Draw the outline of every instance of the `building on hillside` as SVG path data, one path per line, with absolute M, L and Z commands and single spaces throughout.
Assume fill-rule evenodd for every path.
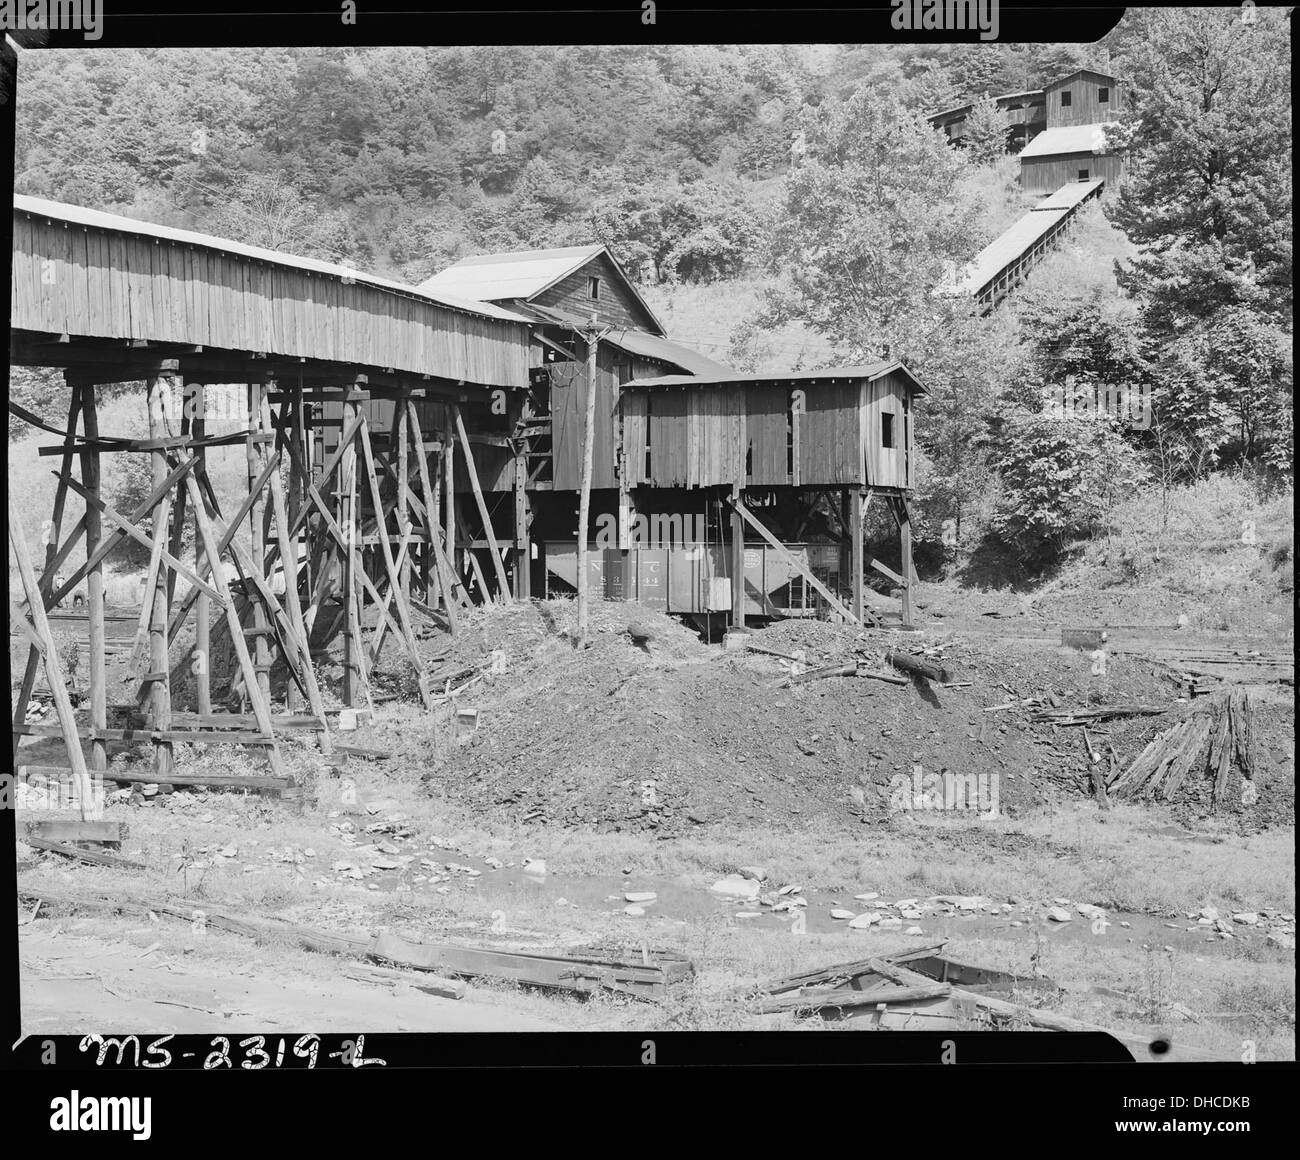
M 837 605 L 827 596 L 841 586 L 850 596 L 839 609 L 863 618 L 863 568 L 869 566 L 901 587 L 905 620 L 911 620 L 911 519 L 906 499 L 913 485 L 913 400 L 924 389 L 897 363 L 777 375 L 744 375 L 673 340 L 618 262 L 603 244 L 469 257 L 427 279 L 418 289 L 494 306 L 531 319 L 531 390 L 499 409 L 474 399 L 461 404 L 479 488 L 493 519 L 515 527 L 515 546 L 533 555 L 532 575 L 517 590 L 566 590 L 577 582 L 576 493 L 581 489 L 587 405 L 587 336 L 593 316 L 597 327 L 589 567 L 596 590 L 694 616 L 725 615 L 739 625 L 745 616 L 806 615 Z M 897 570 L 863 552 L 863 514 L 874 498 L 891 510 L 899 530 Z M 828 488 L 842 492 L 839 528 L 821 526 L 817 497 Z M 483 549 L 472 508 L 466 505 L 456 548 L 472 553 Z M 458 468 L 451 486 L 458 496 L 474 486 Z
M 1122 87 L 1115 77 L 1090 70 L 1079 70 L 1046 86 L 1047 127 L 1020 152 L 1020 178 L 1022 187 L 1027 193 L 1048 194 L 1071 182 L 1103 180 L 1112 184 L 1122 175 L 1122 157 L 1107 145 L 1105 129 L 1122 109 Z
M 1021 184 L 1026 193 L 1052 194 L 1067 183 L 1079 181 L 1115 181 L 1122 173 L 1122 158 L 1106 144 L 1105 128 L 1123 109 L 1123 85 L 1115 76 L 1082 68 L 1039 89 L 995 98 L 1007 117 L 1009 152 L 1019 151 Z M 945 132 L 951 142 L 960 146 L 965 136 L 965 122 L 973 106 L 973 102 L 931 115 L 930 123 Z
M 1015 93 L 998 95 L 993 98 L 1006 118 L 1008 152 L 1016 152 L 1047 126 L 1043 89 Z M 951 144 L 961 146 L 965 143 L 967 119 L 974 107 L 973 101 L 930 115 L 927 120 L 937 129 L 944 132 Z

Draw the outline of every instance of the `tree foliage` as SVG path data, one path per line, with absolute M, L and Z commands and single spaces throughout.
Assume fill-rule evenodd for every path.
M 973 106 L 966 118 L 964 144 L 971 161 L 980 165 L 993 163 L 1001 159 L 1007 152 L 1009 134 L 1005 116 L 994 98 L 985 93 Z

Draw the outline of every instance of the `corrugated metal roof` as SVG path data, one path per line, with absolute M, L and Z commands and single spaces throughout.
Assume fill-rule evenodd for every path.
M 1073 153 L 1105 152 L 1104 123 L 1093 124 L 1049 128 L 1035 136 L 1019 155 L 1022 159 Z
M 411 297 L 424 298 L 446 307 L 479 316 L 514 322 L 528 322 L 527 318 L 497 306 L 438 291 L 431 292 L 331 263 L 248 245 L 229 239 L 137 220 L 123 216 L 28 196 L 15 194 L 14 210 L 85 227 L 156 238 L 216 250 L 268 263 L 354 281 Z
M 1068 215 L 1068 210 L 1035 210 L 1023 216 L 978 254 L 959 280 L 956 288 L 961 292 L 975 293 L 1000 273 L 1003 268 L 1018 257 L 1056 224 Z
M 420 290 L 446 292 L 477 301 L 497 301 L 514 298 L 527 299 L 551 286 L 601 253 L 605 246 L 595 244 L 586 246 L 508 253 L 489 254 L 465 258 L 420 283 Z
M 821 380 L 867 379 L 874 380 L 895 371 L 902 371 L 919 392 L 926 393 L 926 387 L 899 361 L 880 361 L 875 363 L 827 368 L 817 370 L 750 374 L 734 371 L 724 374 L 712 374 L 696 376 L 672 375 L 630 381 L 625 387 L 709 386 L 730 384 L 787 382 L 791 381 L 814 382 Z
M 1087 181 L 1079 181 L 1068 183 L 1033 207 L 1033 211 L 1064 210 L 1072 209 L 1094 193 L 1104 184 L 1104 179 L 1094 179 Z

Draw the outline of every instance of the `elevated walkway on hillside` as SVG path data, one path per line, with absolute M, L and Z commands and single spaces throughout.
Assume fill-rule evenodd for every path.
M 979 253 L 954 285 L 954 292 L 975 297 L 983 313 L 991 312 L 1059 242 L 1072 223 L 1080 206 L 1100 194 L 1104 179 L 1069 182 L 1040 202 Z

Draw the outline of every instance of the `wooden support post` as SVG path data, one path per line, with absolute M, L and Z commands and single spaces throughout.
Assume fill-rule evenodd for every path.
M 515 529 L 514 546 L 515 550 L 514 595 L 518 600 L 528 600 L 530 595 L 531 550 L 530 517 L 528 494 L 526 489 L 527 477 L 527 459 L 522 447 L 514 459 L 514 515 Z
M 740 482 L 736 481 L 732 484 L 730 496 L 731 504 L 731 626 L 742 629 L 745 623 L 744 606 L 744 523 L 740 511 L 742 502 Z
M 211 683 L 211 599 L 205 591 L 198 590 L 196 601 L 195 641 L 191 669 L 195 676 L 197 711 L 204 714 L 212 714 Z M 202 438 L 206 433 L 206 405 L 204 385 L 195 383 L 187 388 L 186 406 L 190 413 L 190 427 L 196 438 Z M 207 566 L 202 540 L 196 533 L 195 540 L 195 570 L 201 577 Z M 195 452 L 197 461 L 195 470 L 206 475 L 206 449 L 200 446 Z
M 432 539 L 441 539 L 443 531 L 442 474 L 441 458 L 445 451 L 424 452 L 422 436 L 415 434 L 415 444 L 422 449 L 419 461 L 420 470 L 421 492 L 426 509 L 426 523 L 431 531 L 431 539 L 424 544 L 423 570 L 427 580 L 436 576 L 440 591 L 440 599 L 450 604 L 453 595 L 441 586 L 441 572 L 436 566 L 436 557 L 431 546 Z M 412 431 L 419 432 L 415 414 L 412 408 Z M 437 454 L 438 458 L 430 470 L 430 456 Z M 432 605 L 431 591 L 426 584 L 426 592 L 429 596 L 428 602 Z
M 247 387 L 247 424 L 246 453 L 248 486 L 254 499 L 249 515 L 251 551 L 252 560 L 261 575 L 265 576 L 266 562 L 266 549 L 264 531 L 266 506 L 263 491 L 253 491 L 254 487 L 265 465 L 265 443 L 256 437 L 261 434 L 263 386 L 257 382 L 250 382 Z M 256 660 L 257 683 L 264 699 L 270 701 L 270 679 L 271 653 L 269 637 L 269 620 L 260 602 L 253 600 L 253 621 L 255 637 L 254 653 Z M 287 571 L 290 562 L 284 559 L 281 564 Z
M 458 405 L 453 404 L 451 410 L 458 437 L 465 457 L 467 474 L 482 523 L 488 545 L 502 603 L 511 603 L 511 594 L 500 548 L 496 539 L 484 496 L 481 488 L 468 437 Z
M 280 774 L 282 767 L 279 752 L 273 741 L 273 725 L 268 703 L 262 697 L 233 596 L 226 580 L 217 538 L 207 511 L 206 503 L 194 474 L 190 473 L 184 478 L 194 513 L 198 537 L 202 540 L 206 556 L 211 563 L 211 576 L 217 590 L 217 600 L 225 615 L 229 635 L 245 682 L 246 692 L 259 732 L 273 742 L 266 747 L 267 758 L 273 772 Z
M 343 654 L 343 703 L 349 707 L 356 707 L 359 699 L 362 645 L 360 631 L 359 591 L 356 576 L 359 537 L 356 501 L 356 458 L 354 437 L 350 437 L 347 447 L 340 447 L 342 455 L 338 486 L 339 506 L 339 522 L 344 533 L 345 546 L 341 555 L 343 604 L 347 612 L 344 627 Z M 360 409 L 357 400 L 351 398 L 343 404 L 344 429 L 349 429 L 359 417 Z
M 409 536 L 412 526 L 408 496 L 409 460 L 409 418 L 404 399 L 398 398 L 394 405 L 393 440 L 396 446 L 398 483 L 396 501 L 397 531 L 404 539 Z M 412 568 L 409 552 L 399 566 L 400 590 L 408 599 L 411 595 Z
M 446 417 L 445 430 L 442 440 L 443 477 L 442 481 L 443 499 L 445 507 L 444 530 L 444 541 L 453 573 L 457 579 L 461 576 L 457 546 L 457 534 L 455 510 L 454 471 L 455 446 L 450 415 L 452 409 L 448 406 L 445 410 Z
M 379 551 L 396 607 L 397 619 L 410 659 L 419 679 L 426 675 L 410 618 L 409 592 L 403 588 L 388 540 L 385 516 L 367 424 L 363 423 L 360 429 L 360 440 L 364 458 L 364 469 L 379 528 L 378 545 Z M 427 708 L 432 708 L 432 703 L 422 681 L 420 686 Z
M 427 547 L 432 553 L 435 560 L 448 618 L 449 630 L 453 636 L 457 630 L 457 590 L 458 578 L 439 539 L 438 513 L 439 509 L 437 492 L 431 484 L 427 459 L 423 451 L 423 440 L 414 403 L 408 400 L 409 421 L 416 445 L 421 448 L 418 463 L 424 505 L 426 526 L 429 536 Z M 449 549 L 454 549 L 454 544 L 449 544 Z M 449 448 L 442 453 L 449 454 Z
M 99 802 L 95 796 L 80 742 L 80 738 L 60 662 L 56 643 L 50 631 L 43 600 L 22 529 L 22 514 L 14 491 L 9 489 L 7 506 L 10 544 L 19 573 L 31 618 L 31 626 L 36 637 L 42 641 L 42 649 L 32 646 L 33 654 L 43 660 L 45 673 L 68 754 L 83 821 L 99 815 Z M 20 736 L 15 728 L 15 750 Z M 19 707 L 25 716 L 26 701 Z
M 583 436 L 583 460 L 580 489 L 577 539 L 577 646 L 586 648 L 589 605 L 588 545 L 591 483 L 593 469 L 595 412 L 597 388 L 597 360 L 598 344 L 601 334 L 597 331 L 596 316 L 593 312 L 587 328 L 582 333 L 586 346 L 586 391 Z
M 64 450 L 52 517 L 47 527 L 46 554 L 44 566 L 37 582 L 44 608 L 52 604 L 51 594 L 55 578 L 55 561 L 58 551 L 62 519 L 68 488 L 67 480 L 72 466 L 79 408 L 79 401 L 75 387 L 65 371 L 65 378 L 71 390 L 71 396 Z M 15 727 L 25 722 L 27 708 L 33 693 L 41 659 L 38 651 L 33 645 L 30 649 L 14 717 Z M 12 750 L 15 763 L 17 758 L 20 736 L 16 731 L 12 738 Z
M 912 528 L 910 516 L 906 503 L 898 498 L 901 565 L 902 573 L 905 582 L 902 588 L 902 626 L 910 629 L 913 625 L 913 590 L 915 574 L 912 556 Z
M 102 564 L 97 563 L 87 572 L 88 665 L 87 672 L 90 708 L 90 725 L 93 732 L 107 727 L 106 639 L 104 612 L 104 592 Z M 95 385 L 83 382 L 79 387 L 83 429 L 86 439 L 93 444 L 98 437 Z M 92 493 L 98 495 L 101 486 L 100 453 L 93 445 L 81 453 L 81 470 L 83 483 Z M 91 558 L 102 537 L 102 523 L 99 511 L 91 505 L 86 505 L 86 543 L 87 559 Z M 91 742 L 91 768 L 101 772 L 107 768 L 107 750 L 105 742 L 97 736 Z
M 855 487 L 849 490 L 848 521 L 851 542 L 850 547 L 850 563 L 852 579 L 852 606 L 854 614 L 860 622 L 864 617 L 864 518 L 865 514 L 864 495 L 861 488 Z
M 153 601 L 149 628 L 150 660 L 149 700 L 151 704 L 152 728 L 163 733 L 171 729 L 170 670 L 167 630 L 169 615 L 168 587 L 166 570 L 159 566 L 152 594 L 146 593 L 144 599 Z M 149 381 L 147 395 L 150 438 L 165 439 L 169 433 L 167 420 L 172 388 L 172 375 L 164 371 L 153 375 Z M 154 744 L 154 769 L 159 781 L 164 781 L 174 768 L 173 746 L 169 740 L 157 740 Z M 152 532 L 154 543 L 160 545 L 166 536 L 171 507 L 170 493 L 164 493 L 154 510 Z M 157 487 L 168 477 L 167 455 L 163 449 L 151 452 L 153 481 Z
M 318 739 L 322 754 L 331 753 L 331 744 L 323 700 L 316 679 L 310 649 L 310 636 L 303 617 L 298 588 L 298 562 L 296 546 L 288 535 L 289 520 L 282 483 L 278 472 L 273 472 L 270 479 L 270 490 L 275 530 L 285 582 L 284 606 L 299 654 L 302 675 L 311 712 L 320 723 Z M 269 382 L 261 395 L 262 425 L 268 430 L 270 423 L 270 407 L 267 395 L 275 383 Z

